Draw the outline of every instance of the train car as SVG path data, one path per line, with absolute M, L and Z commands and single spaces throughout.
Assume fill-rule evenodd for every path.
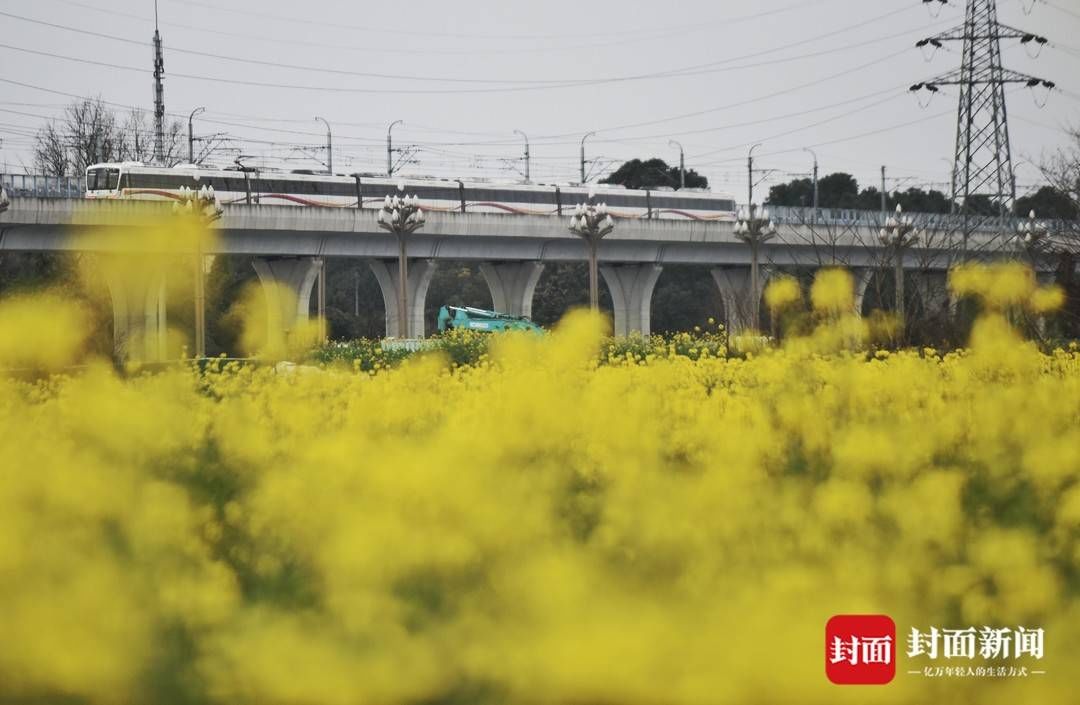
M 425 210 L 451 212 L 482 212 L 527 215 L 569 215 L 575 206 L 587 200 L 591 190 L 616 218 L 681 219 L 712 221 L 735 221 L 735 203 L 732 198 L 701 191 L 629 190 L 620 186 L 502 183 L 440 179 L 397 179 L 379 175 L 355 174 L 350 176 L 237 168 L 215 169 L 183 164 L 173 168 L 151 167 L 137 162 L 93 164 L 86 171 L 86 198 L 95 199 L 178 200 L 181 188 L 212 186 L 222 204 L 255 204 L 380 209 L 385 197 L 399 192 L 399 185 L 422 200 Z

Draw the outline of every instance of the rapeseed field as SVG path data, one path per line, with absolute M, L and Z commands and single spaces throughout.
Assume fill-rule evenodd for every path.
M 0 367 L 39 370 L 0 379 L 0 702 L 312 705 L 479 703 L 602 705 L 832 703 L 1076 703 L 1074 664 L 1080 649 L 1080 356 L 1073 348 L 1044 352 L 1021 339 L 1011 324 L 1013 310 L 1046 311 L 1056 302 L 1019 268 L 963 269 L 952 276 L 955 291 L 984 300 L 969 349 L 950 352 L 867 348 L 876 333 L 850 314 L 850 280 L 840 271 L 824 274 L 811 292 L 815 332 L 746 354 L 689 356 L 661 346 L 645 355 L 605 355 L 603 321 L 586 313 L 570 314 L 551 336 L 507 335 L 475 363 L 454 366 L 438 353 L 373 368 L 212 363 L 123 373 L 98 360 L 72 371 L 86 327 L 78 308 L 53 296 L 0 301 Z M 835 687 L 824 676 L 824 625 L 835 614 L 890 614 L 900 629 L 994 625 L 1045 629 L 1044 674 L 1023 678 L 930 678 L 907 673 L 903 642 L 897 644 L 899 674 L 887 687 Z M 768 295 L 776 309 L 798 304 L 799 290 L 786 281 Z

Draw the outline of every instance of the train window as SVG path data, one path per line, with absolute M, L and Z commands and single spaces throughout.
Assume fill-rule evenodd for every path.
M 106 190 L 116 190 L 119 184 L 120 171 L 117 169 L 100 168 L 88 170 L 87 175 L 87 191 Z
M 138 173 L 129 173 L 128 178 L 131 187 L 136 188 L 157 188 L 161 187 L 154 175 Z
M 387 195 L 391 195 L 397 192 L 395 187 L 384 184 L 374 184 L 364 183 L 364 194 L 365 200 L 373 198 L 381 200 Z
M 528 195 L 528 192 L 523 192 L 507 190 L 501 190 L 494 192 L 494 200 L 503 203 L 525 203 Z
M 444 201 L 451 200 L 455 202 L 459 200 L 458 190 L 455 188 L 451 188 L 428 186 L 418 188 L 414 191 L 407 189 L 407 193 L 411 194 L 414 193 L 422 201 L 426 200 L 431 201 L 439 200 Z
M 225 182 L 227 191 L 232 191 L 246 194 L 248 190 L 248 180 L 244 178 L 235 178 L 233 179 L 227 179 Z
M 355 182 L 345 182 L 336 181 L 326 185 L 329 186 L 328 195 L 343 197 L 355 197 L 356 191 L 356 186 Z

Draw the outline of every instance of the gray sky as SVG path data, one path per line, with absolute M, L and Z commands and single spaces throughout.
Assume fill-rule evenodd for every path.
M 812 159 L 802 148 L 814 147 L 823 173 L 849 171 L 865 186 L 878 183 L 880 164 L 889 166 L 890 189 L 947 182 L 955 134 L 956 91 L 949 89 L 924 109 L 906 87 L 959 66 L 959 45 L 940 52 L 928 63 L 913 42 L 961 23 L 964 3 L 953 0 L 935 20 L 919 0 L 798 0 L 642 2 L 637 0 L 454 1 L 415 0 L 405 3 L 261 0 L 159 0 L 160 23 L 166 51 L 166 110 L 185 117 L 196 105 L 208 108 L 196 121 L 196 133 L 228 132 L 240 150 L 299 168 L 317 166 L 298 146 L 323 144 L 323 127 L 312 119 L 320 114 L 333 124 L 336 172 L 384 170 L 386 125 L 404 119 L 394 131 L 395 146 L 416 145 L 417 151 L 403 173 L 511 179 L 522 147 L 515 128 L 531 136 L 533 181 L 576 180 L 580 135 L 597 130 L 586 146 L 594 169 L 637 156 L 679 160 L 670 138 L 683 142 L 689 166 L 707 175 L 714 190 L 745 200 L 747 146 L 760 141 L 758 165 L 775 171 L 762 187 L 809 172 Z M 151 109 L 153 0 L 0 0 L 0 79 Z M 1061 126 L 1080 123 L 1080 0 L 1037 0 L 1030 15 L 1023 12 L 1034 0 L 998 0 L 1001 22 L 1047 36 L 1052 42 L 1036 60 L 1011 41 L 1002 48 L 1007 67 L 1055 81 L 1061 89 L 1039 110 L 1029 89 L 1014 89 L 1008 100 L 1020 191 L 1038 180 L 1030 163 L 1067 141 Z M 0 161 L 9 171 L 30 160 L 30 134 L 69 100 L 63 95 L 0 82 Z M 131 67 L 129 71 L 27 53 L 12 47 Z M 128 39 L 130 43 L 27 22 L 12 15 Z M 266 63 L 247 63 L 185 52 L 202 52 Z M 328 69 L 339 73 L 284 68 L 274 63 Z

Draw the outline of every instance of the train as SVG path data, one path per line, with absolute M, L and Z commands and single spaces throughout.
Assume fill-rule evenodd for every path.
M 247 167 L 213 168 L 184 164 L 169 168 L 150 166 L 135 162 L 93 164 L 86 169 L 86 199 L 178 200 L 182 188 L 195 189 L 210 185 L 221 204 L 257 204 L 349 208 L 381 208 L 386 196 L 404 191 L 419 198 L 427 211 L 495 213 L 556 216 L 571 214 L 575 206 L 585 202 L 593 192 L 597 200 L 606 203 L 612 217 L 640 219 L 684 219 L 702 221 L 736 221 L 736 206 L 733 198 L 698 190 L 675 190 L 667 189 L 633 190 L 614 185 L 542 184 L 503 183 L 433 178 L 396 178 L 373 174 L 334 175 L 303 170 L 275 171 Z

